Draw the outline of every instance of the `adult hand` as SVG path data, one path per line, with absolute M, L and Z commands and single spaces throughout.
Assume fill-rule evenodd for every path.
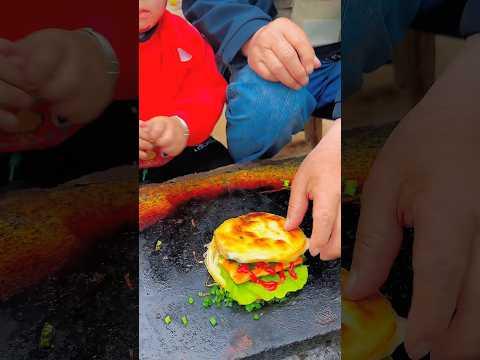
M 313 48 L 305 32 L 297 25 L 292 21 L 286 18 L 278 18 L 267 25 L 259 29 L 245 44 L 242 48 L 243 54 L 247 57 L 249 66 L 260 76 L 265 80 L 282 83 L 286 86 L 293 89 L 299 89 L 308 84 L 309 76 L 314 70 L 320 66 L 320 61 L 316 56 Z
M 310 241 L 310 253 L 314 256 L 320 254 L 321 260 L 331 260 L 339 257 L 341 253 L 341 135 L 341 120 L 338 119 L 323 139 L 305 159 L 298 170 L 292 183 L 286 226 L 286 230 L 291 230 L 298 227 L 301 223 L 308 208 L 309 200 L 313 200 L 313 229 Z
M 148 131 L 147 129 L 146 122 L 140 120 L 139 123 L 139 159 L 142 160 L 148 160 L 150 157 L 150 153 L 152 152 L 154 148 L 154 144 L 149 140 L 150 136 Z
M 363 190 L 362 207 L 350 278 L 343 295 L 351 299 L 361 299 L 375 292 L 385 282 L 401 244 L 403 227 L 413 227 L 415 231 L 413 250 L 413 297 L 408 319 L 405 346 L 411 358 L 418 359 L 430 352 L 433 359 L 480 359 L 479 305 L 480 289 L 478 280 L 480 275 L 480 203 L 478 199 L 480 139 L 480 107 L 477 102 L 480 89 L 480 76 L 477 70 L 477 60 L 480 53 L 480 36 L 468 39 L 464 50 L 422 100 L 397 127 L 378 156 Z

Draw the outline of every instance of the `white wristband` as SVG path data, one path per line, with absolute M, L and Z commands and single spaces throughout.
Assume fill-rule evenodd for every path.
M 175 115 L 174 117 L 176 118 L 184 129 L 184 135 L 185 137 L 189 137 L 190 136 L 190 132 L 189 128 L 187 124 L 183 119 L 178 116 Z

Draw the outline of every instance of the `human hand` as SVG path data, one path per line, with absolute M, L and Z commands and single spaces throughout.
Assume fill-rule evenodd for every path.
M 278 18 L 260 29 L 246 42 L 242 48 L 243 54 L 247 57 L 249 65 L 255 72 L 265 80 L 282 83 L 286 86 L 293 89 L 299 89 L 308 84 L 309 76 L 316 68 L 320 67 L 320 63 L 308 38 L 304 31 L 292 21 L 286 18 Z
M 3 42 L 5 51 L 16 66 L 20 76 L 10 80 L 9 83 L 31 97 L 23 99 L 21 104 L 12 104 L 12 106 L 21 107 L 31 106 L 33 97 L 40 102 L 44 102 L 50 105 L 52 113 L 74 124 L 84 123 L 97 117 L 112 99 L 117 76 L 108 73 L 110 64 L 101 47 L 93 36 L 83 31 L 69 31 L 53 29 L 37 31 L 14 43 Z
M 17 111 L 25 110 L 31 107 L 35 101 L 33 97 L 13 84 L 24 84 L 24 79 L 22 71 L 18 67 L 17 60 L 11 56 L 11 51 L 13 43 L 7 40 L 0 39 L 0 131 L 12 133 L 20 132 L 32 128 L 29 120 L 27 124 L 22 117 L 16 116 Z
M 150 155 L 152 152 L 154 148 L 154 144 L 149 140 L 149 134 L 146 128 L 146 122 L 140 120 L 139 123 L 139 159 L 145 161 L 150 159 Z
M 188 138 L 187 130 L 176 116 L 169 117 L 163 116 L 158 116 L 144 123 L 143 130 L 144 138 L 156 147 L 159 147 L 166 156 L 174 157 L 180 154 L 185 148 L 187 144 Z
M 429 353 L 433 359 L 480 359 L 479 305 L 480 289 L 478 279 L 480 275 L 480 204 L 477 192 L 480 176 L 478 158 L 480 151 L 480 108 L 478 104 L 480 76 L 476 70 L 480 44 L 480 36 L 475 43 L 469 40 L 464 50 L 432 87 L 425 97 L 396 128 L 377 157 L 363 190 L 362 206 L 349 281 L 342 296 L 355 300 L 364 298 L 375 292 L 385 282 L 402 242 L 402 227 L 414 227 L 413 259 L 413 296 L 408 318 L 405 345 L 411 359 L 419 359 Z
M 341 119 L 339 119 L 316 147 L 305 159 L 298 170 L 293 181 L 292 185 L 286 224 L 286 230 L 292 230 L 298 227 L 301 223 L 308 208 L 309 200 L 313 200 L 313 229 L 310 241 L 310 253 L 314 256 L 320 254 L 321 260 L 331 260 L 339 257 L 341 253 L 341 135 Z

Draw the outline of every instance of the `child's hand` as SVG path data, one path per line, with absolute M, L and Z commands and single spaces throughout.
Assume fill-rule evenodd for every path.
M 293 89 L 299 89 L 308 84 L 309 76 L 314 70 L 320 66 L 320 62 L 316 56 L 313 48 L 305 32 L 297 25 L 292 21 L 286 18 L 278 18 L 260 29 L 246 42 L 242 48 L 243 54 L 247 57 L 249 66 L 260 76 L 265 80 L 282 83 L 286 86 Z
M 145 123 L 145 133 L 147 138 L 154 146 L 159 147 L 165 156 L 174 157 L 180 154 L 186 147 L 188 139 L 188 129 L 184 128 L 184 127 L 178 118 L 174 116 L 172 117 L 158 116 Z
M 34 98 L 23 90 L 12 84 L 25 84 L 23 74 L 15 60 L 10 57 L 13 45 L 10 41 L 0 39 L 0 131 L 8 132 L 12 133 L 21 131 L 25 127 L 15 115 L 15 111 L 29 109 L 34 103 Z
M 300 225 L 308 208 L 309 200 L 313 200 L 313 229 L 310 241 L 310 252 L 314 257 L 319 253 L 322 260 L 331 260 L 339 257 L 341 253 L 341 146 L 341 120 L 339 119 L 316 147 L 304 160 L 294 178 L 292 185 L 286 224 L 286 230 L 292 230 Z
M 149 133 L 147 129 L 146 124 L 145 122 L 140 120 L 139 123 L 139 159 L 142 160 L 148 160 L 150 157 L 150 153 L 153 151 L 154 147 L 153 143 L 149 141 Z
M 93 36 L 83 31 L 68 31 L 51 29 L 36 32 L 15 43 L 8 49 L 10 58 L 15 62 L 22 75 L 22 79 L 14 79 L 11 84 L 41 101 L 49 104 L 53 113 L 72 123 L 83 123 L 94 119 L 99 115 L 112 99 L 114 87 L 116 82 L 116 75 L 108 74 L 110 65 L 104 51 Z

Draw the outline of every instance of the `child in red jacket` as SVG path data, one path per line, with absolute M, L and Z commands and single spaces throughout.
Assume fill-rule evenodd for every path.
M 226 82 L 217 70 L 212 50 L 195 28 L 179 17 L 165 10 L 166 0 L 139 0 L 139 97 L 140 107 L 139 138 L 139 155 L 141 168 L 158 167 L 177 157 L 169 166 L 179 168 L 178 164 L 189 157 L 188 166 L 193 166 L 198 172 L 199 159 L 193 160 L 194 155 L 212 143 L 212 139 L 205 143 L 221 114 L 225 102 Z

